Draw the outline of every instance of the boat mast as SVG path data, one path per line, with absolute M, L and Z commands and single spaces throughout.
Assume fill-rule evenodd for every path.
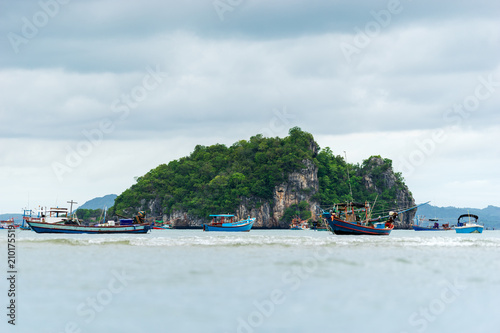
M 346 167 L 347 171 L 348 178 L 348 182 L 349 186 L 350 194 L 351 201 L 353 201 L 353 198 L 351 185 L 350 181 L 349 166 L 347 162 L 347 156 L 346 151 L 344 151 Z
M 73 201 L 73 200 L 66 202 L 71 204 L 70 207 L 70 217 L 72 214 L 72 208 L 73 204 L 78 204 L 78 203 Z

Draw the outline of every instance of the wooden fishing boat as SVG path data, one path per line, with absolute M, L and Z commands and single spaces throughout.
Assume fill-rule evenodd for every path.
M 479 218 L 477 215 L 471 214 L 464 214 L 459 217 L 457 222 L 457 226 L 455 227 L 456 233 L 482 233 L 484 226 L 479 224 L 477 222 Z M 468 218 L 468 221 L 465 221 L 461 219 L 465 219 Z M 471 221 L 471 218 L 475 219 L 473 220 L 475 221 Z
M 394 221 L 400 213 L 406 212 L 415 209 L 420 206 L 428 203 L 428 202 L 396 212 L 391 210 L 388 215 L 376 218 L 372 218 L 372 210 L 368 202 L 362 203 L 357 203 L 351 202 L 338 204 L 328 211 L 323 210 L 322 215 L 329 228 L 334 234 L 341 235 L 389 235 L 394 228 Z
M 323 212 L 323 216 L 330 229 L 334 234 L 341 235 L 389 235 L 394 227 L 393 223 L 398 214 L 395 211 L 390 213 L 386 221 L 382 221 L 381 218 L 374 219 L 370 219 L 370 208 L 368 203 L 356 203 L 353 202 L 349 203 L 336 204 L 332 210 Z M 364 219 L 361 219 L 360 213 L 364 213 Z
M 207 224 L 203 224 L 203 231 L 212 231 L 235 232 L 246 232 L 250 231 L 254 223 L 255 219 L 248 217 L 247 219 L 239 221 L 233 221 L 234 215 L 226 214 L 217 214 L 209 216 L 213 218 L 212 219 L 211 223 Z M 231 219 L 228 222 L 227 219 Z
M 93 225 L 83 225 L 78 218 L 65 215 L 63 220 L 58 221 L 48 220 L 43 217 L 29 217 L 25 220 L 34 232 L 41 233 L 63 233 L 86 234 L 107 234 L 130 233 L 147 233 L 152 228 L 152 224 L 146 223 L 145 220 L 145 212 L 140 212 L 132 219 L 121 219 L 117 225 L 114 221 Z

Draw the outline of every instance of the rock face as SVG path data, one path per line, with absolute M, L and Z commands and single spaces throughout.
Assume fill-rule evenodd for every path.
M 288 224 L 281 221 L 286 209 L 292 205 L 305 201 L 309 203 L 309 208 L 312 215 L 312 219 L 316 219 L 316 208 L 317 203 L 311 198 L 319 191 L 319 184 L 317 175 L 318 171 L 317 166 L 310 160 L 303 161 L 305 168 L 301 170 L 289 174 L 288 181 L 279 185 L 274 188 L 272 202 L 260 202 L 247 198 L 243 199 L 237 211 L 237 218 L 242 219 L 251 216 L 256 218 L 255 228 L 287 228 Z
M 367 166 L 364 171 L 362 177 L 362 183 L 368 190 L 377 192 L 378 194 L 382 194 L 383 190 L 385 189 L 391 190 L 395 192 L 396 203 L 399 208 L 405 208 L 415 206 L 415 201 L 407 186 L 401 183 L 396 176 L 390 164 L 389 164 L 381 158 L 377 156 L 378 157 L 371 157 L 366 164 Z M 396 225 L 397 228 L 403 229 L 407 229 L 411 228 L 412 222 L 417 210 L 413 210 L 401 214 L 398 219 L 400 221 Z M 380 173 L 373 173 L 374 169 L 385 170 Z M 376 184 L 383 184 L 383 188 L 378 188 Z

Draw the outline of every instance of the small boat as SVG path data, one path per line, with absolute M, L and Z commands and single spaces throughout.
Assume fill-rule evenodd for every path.
M 299 219 L 293 219 L 291 224 L 290 226 L 290 230 L 309 230 L 310 228 L 307 222 L 308 221 L 302 221 Z
M 164 230 L 173 229 L 173 227 L 170 221 L 165 222 L 156 220 L 152 228 L 152 229 L 157 230 Z
M 327 224 L 321 221 L 314 221 L 313 223 L 313 227 L 310 229 L 317 231 L 328 231 L 328 227 Z
M 454 228 L 450 227 L 449 223 L 445 223 L 439 224 L 439 220 L 436 218 L 426 219 L 423 217 L 418 217 L 416 216 L 414 220 L 415 224 L 411 226 L 416 231 L 448 231 L 453 229 Z
M 172 227 L 162 226 L 152 226 L 152 229 L 155 230 L 165 230 L 172 229 Z
M 117 224 L 113 221 L 92 225 L 83 225 L 78 218 L 67 214 L 67 209 L 58 208 L 56 209 L 51 208 L 49 211 L 49 216 L 44 216 L 44 214 L 38 217 L 26 217 L 25 222 L 37 233 L 63 233 L 86 234 L 107 234 L 130 233 L 146 233 L 152 228 L 151 224 L 145 222 L 145 213 L 141 211 L 132 219 L 121 219 L 119 224 Z M 52 216 L 50 211 L 56 215 L 58 216 Z
M 13 217 L 7 220 L 0 220 L 0 229 L 12 229 L 19 228 L 19 225 L 15 224 L 14 218 Z
M 398 214 L 395 212 L 390 212 L 388 216 L 384 217 L 386 220 L 381 217 L 374 219 L 370 219 L 371 211 L 368 203 L 343 203 L 335 205 L 333 209 L 329 211 L 323 211 L 323 216 L 328 224 L 329 228 L 334 234 L 341 235 L 389 235 L 394 227 L 393 223 Z M 362 214 L 364 214 L 364 219 L 361 219 Z
M 477 222 L 479 218 L 477 215 L 471 214 L 462 214 L 458 219 L 457 225 L 455 229 L 457 233 L 482 233 L 484 226 L 477 223 Z M 464 221 L 467 217 L 469 221 Z M 471 218 L 475 219 L 473 220 L 475 221 L 471 221 Z
M 211 223 L 207 224 L 203 224 L 203 231 L 213 231 L 236 232 L 248 232 L 252 228 L 255 218 L 248 218 L 244 220 L 233 222 L 234 215 L 226 214 L 217 214 L 209 216 L 213 218 L 212 219 Z M 227 221 L 228 218 L 231 221 Z

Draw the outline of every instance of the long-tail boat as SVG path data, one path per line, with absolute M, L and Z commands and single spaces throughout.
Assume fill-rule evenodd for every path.
M 428 203 L 428 202 L 398 211 L 390 211 L 388 215 L 372 218 L 372 210 L 368 202 L 362 203 L 349 202 L 334 205 L 333 209 L 326 211 L 324 209 L 322 214 L 329 228 L 334 234 L 341 235 L 389 235 L 394 228 L 394 223 L 399 214 L 408 211 L 412 210 L 420 206 Z
M 203 231 L 212 231 L 235 232 L 246 232 L 250 231 L 254 223 L 255 219 L 248 217 L 247 219 L 239 221 L 233 221 L 234 215 L 226 214 L 215 214 L 209 216 L 213 218 L 212 219 L 211 223 L 203 224 Z M 229 221 L 226 219 L 230 219 Z

